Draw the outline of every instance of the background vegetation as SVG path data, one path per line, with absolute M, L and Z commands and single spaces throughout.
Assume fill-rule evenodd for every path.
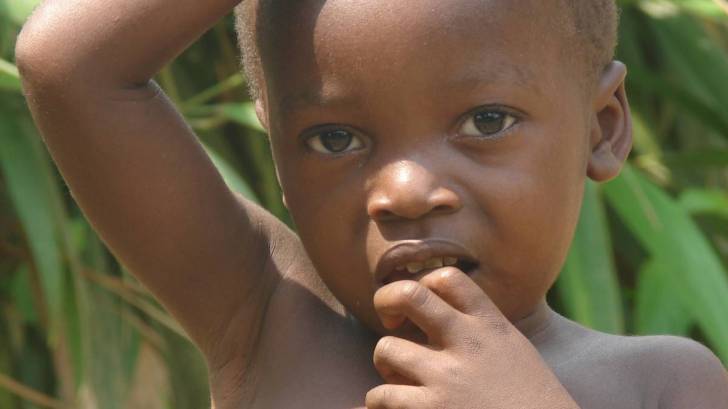
M 728 84 L 728 4 L 723 0 L 621 0 L 623 8 L 619 56 L 630 68 L 629 92 L 635 116 L 635 149 L 621 178 L 603 186 L 589 185 L 576 240 L 560 280 L 549 296 L 552 306 L 569 317 L 603 331 L 626 334 L 674 334 L 691 337 L 708 345 L 726 363 L 728 359 Z M 0 0 L 0 301 L 0 408 L 202 408 L 208 405 L 205 368 L 199 356 L 174 321 L 110 255 L 84 219 L 48 157 L 24 105 L 13 57 L 15 34 L 38 0 Z M 231 187 L 249 196 L 286 221 L 265 138 L 253 114 L 239 69 L 232 22 L 228 17 L 158 76 L 158 80 L 193 125 Z

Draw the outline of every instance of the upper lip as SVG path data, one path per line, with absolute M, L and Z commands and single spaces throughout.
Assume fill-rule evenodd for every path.
M 462 246 L 448 240 L 432 239 L 430 240 L 414 240 L 401 242 L 391 247 L 382 255 L 377 264 L 375 272 L 375 278 L 378 283 L 382 283 L 389 275 L 393 273 L 398 266 L 402 266 L 412 262 L 424 262 L 432 258 L 441 257 L 455 257 L 461 260 L 466 260 L 471 262 L 475 262 L 475 257 L 466 249 Z

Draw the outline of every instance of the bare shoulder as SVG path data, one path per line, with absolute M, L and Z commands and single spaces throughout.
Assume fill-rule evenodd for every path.
M 728 376 L 723 365 L 713 352 L 703 345 L 693 340 L 675 336 L 625 336 L 608 334 L 586 328 L 560 316 L 554 341 L 545 348 L 544 358 L 568 390 L 583 407 L 598 408 L 649 408 L 660 409 L 683 408 L 728 408 Z
M 645 367 L 652 370 L 652 375 L 660 385 L 659 396 L 659 408 L 663 409 L 672 408 L 728 408 L 728 373 L 717 356 L 705 346 L 700 343 L 690 339 L 673 336 L 650 336 L 648 337 L 633 337 L 635 343 L 640 343 L 645 355 L 644 361 Z

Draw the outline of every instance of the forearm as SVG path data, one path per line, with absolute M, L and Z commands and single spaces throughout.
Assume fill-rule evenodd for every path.
M 131 87 L 147 83 L 149 79 L 211 26 L 233 8 L 241 0 L 46 0 L 36 9 L 19 36 L 16 57 L 26 80 L 48 81 L 77 81 L 98 86 Z
M 181 323 L 209 358 L 224 359 L 229 355 L 244 355 L 250 351 L 265 307 L 279 278 L 277 270 L 270 269 L 269 227 L 278 222 L 258 208 L 231 193 L 180 113 L 148 79 L 210 26 L 234 7 L 238 0 L 48 0 L 39 7 L 21 33 L 17 48 L 17 58 L 29 107 L 44 140 L 79 206 L 112 252 L 156 295 Z M 235 344 L 220 346 L 221 338 Z M 224 336 L 234 332 L 237 337 Z

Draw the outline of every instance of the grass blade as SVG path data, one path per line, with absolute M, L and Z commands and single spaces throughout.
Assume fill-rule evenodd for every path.
M 636 293 L 635 320 L 635 332 L 642 335 L 655 334 L 670 334 L 684 336 L 688 336 L 689 330 L 694 321 L 689 313 L 676 299 L 680 298 L 678 294 L 679 288 L 674 285 L 672 278 L 677 272 L 669 271 L 674 267 L 665 263 L 661 258 L 647 262 L 639 272 Z
M 0 111 L 0 167 L 6 179 L 10 196 L 27 237 L 28 244 L 42 279 L 42 284 L 49 311 L 51 339 L 53 339 L 58 324 L 62 321 L 64 268 L 60 248 L 57 226 L 52 205 L 53 186 L 44 170 L 49 168 L 48 159 L 44 154 L 38 138 L 5 110 Z
M 728 323 L 725 315 L 728 310 L 728 275 L 719 258 L 706 238 L 691 219 L 689 214 L 664 192 L 650 183 L 629 167 L 626 167 L 620 177 L 604 186 L 604 190 L 609 203 L 641 244 L 660 265 L 670 266 L 666 273 L 679 289 L 676 301 L 681 303 L 683 308 L 691 314 L 714 347 L 715 351 L 724 361 L 728 362 Z
M 9 91 L 20 93 L 21 89 L 21 83 L 19 78 L 19 74 L 17 68 L 12 64 L 4 59 L 0 58 L 0 91 L 4 90 Z
M 611 243 L 606 223 L 606 215 L 596 186 L 590 181 L 586 186 L 584 202 L 572 247 L 557 284 L 562 303 L 569 317 L 591 328 L 606 332 L 619 334 L 624 332 L 623 312 L 619 286 L 613 260 Z

